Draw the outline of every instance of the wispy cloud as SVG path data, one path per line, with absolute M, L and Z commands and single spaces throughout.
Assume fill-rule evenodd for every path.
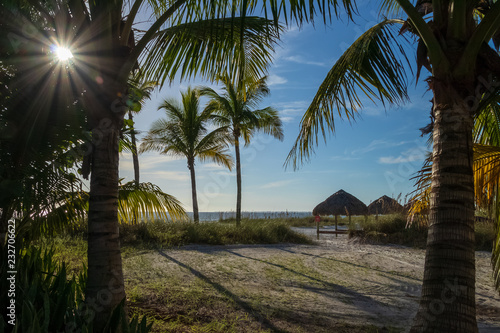
M 379 149 L 383 149 L 393 147 L 399 146 L 409 143 L 406 141 L 401 141 L 397 142 L 384 140 L 373 140 L 370 144 L 362 148 L 353 150 L 351 154 L 355 156 L 356 155 L 362 154 Z
M 268 76 L 267 83 L 269 86 L 273 86 L 287 83 L 289 81 L 283 77 L 279 76 L 275 74 L 272 74 Z
M 394 156 L 380 157 L 379 159 L 379 163 L 384 164 L 394 164 L 405 163 L 409 162 L 422 161 L 426 156 L 426 150 L 422 147 L 416 147 L 418 148 L 413 148 L 404 152 L 402 152 L 399 156 L 395 157 Z
M 302 116 L 307 109 L 310 104 L 306 101 L 293 101 L 289 102 L 273 103 L 272 106 L 279 110 L 282 121 L 286 122 L 290 122 L 294 120 L 295 116 L 299 115 Z
M 284 57 L 283 59 L 288 61 L 304 65 L 311 65 L 325 67 L 327 64 L 323 62 L 315 61 L 313 61 L 306 59 L 303 57 L 299 55 L 296 55 L 292 56 Z
M 139 162 L 141 171 L 144 170 L 150 170 L 163 167 L 174 161 L 182 159 L 182 157 L 176 157 L 165 155 L 161 155 L 139 155 Z M 124 153 L 120 158 L 120 169 L 123 171 L 129 171 L 133 170 L 133 166 L 132 155 L 131 153 Z
M 266 184 L 260 187 L 263 189 L 276 188 L 285 186 L 295 181 L 295 180 L 291 179 L 293 180 L 286 180 L 271 182 Z
M 347 161 L 358 160 L 361 158 L 359 157 L 347 155 L 338 155 L 336 156 L 332 156 L 330 159 L 333 161 Z
M 148 178 L 162 179 L 174 181 L 186 181 L 190 179 L 188 172 L 171 171 L 167 171 L 159 170 L 157 171 L 151 171 L 141 173 L 148 176 Z

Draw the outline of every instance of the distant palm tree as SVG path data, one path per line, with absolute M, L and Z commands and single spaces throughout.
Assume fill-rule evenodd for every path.
M 130 134 L 130 142 L 124 139 L 123 147 L 131 152 L 133 161 L 134 171 L 134 180 L 137 187 L 140 183 L 140 175 L 139 162 L 137 150 L 137 141 L 136 136 L 139 132 L 135 129 L 135 124 L 133 120 L 134 115 L 136 115 L 141 112 L 146 100 L 151 98 L 151 95 L 158 83 L 154 81 L 142 81 L 135 78 L 129 79 L 129 98 L 128 102 L 129 106 L 128 115 L 128 126 L 130 130 L 128 134 Z
M 231 170 L 233 162 L 227 151 L 227 128 L 221 127 L 210 132 L 207 128 L 212 118 L 211 112 L 207 109 L 200 112 L 199 107 L 199 101 L 200 95 L 199 90 L 188 88 L 186 92 L 181 93 L 182 99 L 181 103 L 174 99 L 166 99 L 158 109 L 165 109 L 167 119 L 159 119 L 153 123 L 147 135 L 143 140 L 140 147 L 140 152 L 151 151 L 158 151 L 162 154 L 167 154 L 186 157 L 188 162 L 191 178 L 194 221 L 199 223 L 199 216 L 197 198 L 195 174 L 195 158 L 199 158 L 202 161 L 211 160 L 218 164 L 222 164 Z
M 237 193 L 236 222 L 239 226 L 241 219 L 241 167 L 239 141 L 242 136 L 245 141 L 245 145 L 249 144 L 251 138 L 256 131 L 260 131 L 271 135 L 280 140 L 283 140 L 283 134 L 282 123 L 278 115 L 278 111 L 271 107 L 267 107 L 263 109 L 254 109 L 264 97 L 268 95 L 270 91 L 266 83 L 266 76 L 256 81 L 249 79 L 241 80 L 237 86 L 227 77 L 222 77 L 221 80 L 224 84 L 224 93 L 220 95 L 212 89 L 207 87 L 201 89 L 201 93 L 211 98 L 207 108 L 216 115 L 215 122 L 221 126 L 225 126 L 230 129 L 232 136 L 232 143 L 235 148 L 237 180 Z

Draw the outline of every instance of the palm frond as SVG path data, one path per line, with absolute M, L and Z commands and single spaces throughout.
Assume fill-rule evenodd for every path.
M 475 116 L 474 131 L 474 142 L 487 145 L 500 146 L 500 97 L 496 95 L 494 96 L 488 96 L 482 99 L 479 105 L 479 113 Z
M 239 77 L 242 71 L 256 78 L 265 73 L 272 59 L 272 53 L 279 37 L 279 33 L 282 28 L 274 25 L 272 21 L 257 17 L 235 17 L 227 18 L 211 19 L 175 25 L 159 32 L 144 62 L 145 76 L 157 78 L 162 86 L 166 80 L 171 81 L 178 75 L 182 79 L 188 79 L 196 75 L 201 75 L 211 80 L 215 80 L 218 73 L 231 73 L 233 78 Z
M 409 201 L 409 207 L 407 215 L 407 224 L 408 226 L 416 223 L 421 226 L 425 226 L 428 225 L 429 218 L 428 217 L 430 205 L 430 197 L 432 177 L 432 154 L 429 153 L 422 167 L 412 179 L 415 180 L 415 189 L 411 194 Z
M 282 126 L 282 122 L 280 118 L 277 110 L 271 107 L 268 107 L 263 109 L 252 111 L 256 117 L 258 121 L 257 128 L 264 133 L 272 136 L 281 141 L 284 139 L 284 135 Z
M 318 144 L 318 136 L 320 131 L 326 142 L 326 131 L 335 132 L 335 112 L 340 118 L 345 117 L 349 120 L 353 120 L 363 105 L 357 92 L 362 91 L 371 101 L 379 100 L 383 103 L 402 104 L 408 100 L 407 89 L 407 77 L 403 62 L 409 63 L 402 44 L 397 40 L 397 32 L 394 25 L 404 23 L 404 21 L 392 19 L 382 21 L 367 31 L 353 43 L 339 59 L 327 75 L 302 119 L 300 132 L 296 141 L 286 160 L 285 165 L 292 164 L 294 169 L 304 162 L 309 160 L 314 151 L 314 146 Z
M 147 221 L 157 218 L 166 220 L 170 219 L 174 221 L 187 219 L 187 215 L 182 205 L 174 196 L 164 193 L 157 185 L 150 183 L 141 183 L 137 186 L 133 181 L 120 186 L 119 192 L 118 211 L 119 220 L 123 223 L 135 224 L 142 220 Z
M 283 19 L 288 24 L 295 22 L 300 26 L 304 23 L 310 22 L 314 23 L 315 19 L 322 18 L 323 22 L 326 23 L 331 22 L 332 17 L 347 17 L 350 21 L 357 12 L 356 1 L 344 0 L 330 0 L 326 1 L 306 0 L 284 1 L 286 0 L 263 0 L 262 3 L 257 1 L 249 3 L 252 9 L 263 6 L 263 9 L 267 16 L 271 16 L 276 23 L 279 19 Z
M 492 206 L 494 202 L 500 180 L 500 147 L 496 146 L 491 146 L 479 144 L 474 144 L 474 162 L 473 166 L 474 170 L 474 180 L 476 203 L 478 207 Z

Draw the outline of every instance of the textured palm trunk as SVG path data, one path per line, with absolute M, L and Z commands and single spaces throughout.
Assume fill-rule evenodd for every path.
M 236 213 L 236 226 L 240 227 L 241 221 L 241 203 L 242 199 L 241 186 L 242 188 L 241 179 L 241 169 L 240 154 L 239 139 L 239 135 L 235 135 L 235 147 L 236 165 L 236 169 L 237 191 Z
M 195 175 L 194 162 L 194 158 L 188 158 L 188 167 L 190 171 L 191 180 L 192 192 L 193 213 L 194 222 L 199 224 L 199 218 L 198 203 L 197 199 L 196 182 Z
M 111 122 L 107 128 L 97 128 L 93 129 L 93 135 L 98 140 L 94 145 L 90 189 L 88 232 L 88 279 L 86 293 L 86 304 L 95 311 L 94 326 L 96 332 L 100 332 L 109 318 L 111 312 L 125 297 L 124 285 L 120 247 L 117 209 L 118 205 L 118 148 L 120 128 L 115 122 Z
M 418 312 L 410 332 L 478 332 L 475 307 L 474 197 L 472 163 L 472 132 L 473 120 L 469 109 L 461 96 L 444 84 L 433 81 L 435 114 L 432 180 L 428 237 L 421 299 Z
M 137 151 L 137 145 L 136 141 L 135 130 L 134 129 L 131 133 L 132 154 L 134 170 L 134 178 L 136 186 L 138 186 L 140 182 L 140 178 L 139 161 Z M 131 112 L 129 112 L 129 119 L 133 121 L 133 116 Z

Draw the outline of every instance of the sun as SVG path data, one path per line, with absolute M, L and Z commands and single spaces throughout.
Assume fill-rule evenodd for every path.
M 65 47 L 59 46 L 54 46 L 52 49 L 56 57 L 59 61 L 67 61 L 72 58 L 73 58 L 73 55 L 70 49 Z

